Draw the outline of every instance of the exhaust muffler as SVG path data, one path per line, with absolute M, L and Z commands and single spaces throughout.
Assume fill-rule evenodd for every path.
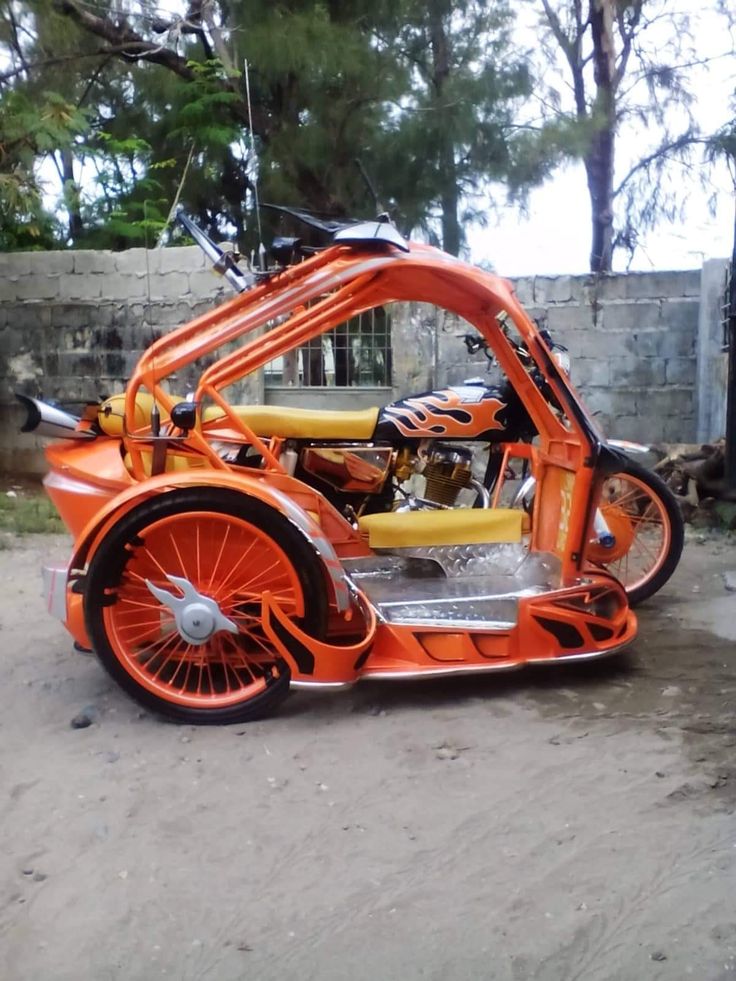
M 27 416 L 19 431 L 26 433 L 33 433 L 40 436 L 68 439 L 86 439 L 95 438 L 95 432 L 81 430 L 76 429 L 81 419 L 56 406 L 23 394 L 15 393 L 17 398 L 25 408 Z

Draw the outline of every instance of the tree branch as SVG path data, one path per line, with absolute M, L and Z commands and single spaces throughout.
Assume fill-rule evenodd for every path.
M 689 146 L 701 145 L 709 143 L 708 139 L 691 134 L 684 134 L 675 140 L 669 141 L 661 145 L 650 154 L 636 162 L 629 170 L 613 191 L 612 197 L 617 197 L 634 175 L 640 171 L 646 169 L 658 159 L 684 149 Z
M 195 74 L 188 64 L 186 59 L 160 44 L 147 41 L 127 24 L 124 20 L 117 24 L 107 18 L 101 17 L 77 6 L 73 0 L 53 0 L 53 5 L 58 12 L 68 17 L 86 31 L 103 39 L 125 56 L 136 59 L 141 59 L 161 65 L 188 81 L 195 79 Z

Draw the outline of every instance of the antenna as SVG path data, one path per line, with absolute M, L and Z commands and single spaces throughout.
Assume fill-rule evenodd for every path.
M 251 150 L 252 157 L 256 162 L 256 166 L 255 175 L 252 181 L 255 204 L 259 242 L 258 249 L 258 261 L 261 271 L 264 271 L 266 267 L 266 254 L 263 241 L 258 190 L 258 170 L 253 128 L 252 115 L 252 109 L 249 78 L 249 63 L 247 59 L 244 59 L 244 73 L 248 114 L 250 151 Z

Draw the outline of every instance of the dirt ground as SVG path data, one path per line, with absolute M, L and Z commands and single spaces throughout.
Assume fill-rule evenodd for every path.
M 640 638 L 627 654 L 604 663 L 423 683 L 365 683 L 341 694 L 294 693 L 276 718 L 248 726 L 194 729 L 167 724 L 143 712 L 111 684 L 94 658 L 74 654 L 64 629 L 46 615 L 38 592 L 41 557 L 65 549 L 62 537 L 28 536 L 0 552 L 0 634 L 4 668 L 0 699 L 0 976 L 6 981 L 45 979 L 328 979 L 481 979 L 555 981 L 736 978 L 736 593 L 726 591 L 722 571 L 736 569 L 734 540 L 692 536 L 672 583 L 641 610 Z M 69 720 L 87 705 L 97 716 L 90 728 L 72 730 Z

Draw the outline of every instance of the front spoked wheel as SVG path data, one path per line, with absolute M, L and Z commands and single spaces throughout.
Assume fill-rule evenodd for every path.
M 618 579 L 625 588 L 631 605 L 636 605 L 659 591 L 672 575 L 679 561 L 684 541 L 684 524 L 678 504 L 669 488 L 657 475 L 632 461 L 628 461 L 625 467 L 605 480 L 600 494 L 599 509 L 616 542 L 610 549 L 591 542 L 586 556 L 589 561 L 604 567 Z
M 112 677 L 139 702 L 179 722 L 218 724 L 248 721 L 268 713 L 288 694 L 291 673 L 261 628 L 261 597 L 268 590 L 282 609 L 313 637 L 325 636 L 328 603 L 321 567 L 312 547 L 285 518 L 267 505 L 237 493 L 220 489 L 195 488 L 171 492 L 148 500 L 124 516 L 108 533 L 90 561 L 85 602 L 87 626 L 95 651 Z

